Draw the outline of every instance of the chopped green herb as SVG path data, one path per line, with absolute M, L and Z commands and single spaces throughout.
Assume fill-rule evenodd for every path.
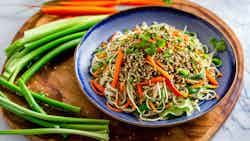
M 189 71 L 185 69 L 179 68 L 181 69 L 178 69 L 179 74 L 183 76 L 184 77 L 188 77 L 189 75 Z
M 132 78 L 129 79 L 130 84 L 133 84 L 134 83 L 134 79 Z
M 217 67 L 220 67 L 222 64 L 222 60 L 220 58 L 214 57 L 212 60 L 213 64 Z
M 160 38 L 156 40 L 156 46 L 160 48 L 161 48 L 166 46 L 166 41 L 163 39 Z
M 226 49 L 226 45 L 225 41 L 221 39 L 221 40 L 215 38 L 211 38 L 209 41 L 210 44 L 214 47 L 215 51 L 220 52 L 222 52 Z
M 156 44 L 151 43 L 148 48 L 145 49 L 146 54 L 150 55 L 150 56 L 154 55 L 157 51 L 157 49 L 155 45 Z
M 197 33 L 193 32 L 186 31 L 183 33 L 192 37 L 197 37 Z
M 128 33 L 129 32 L 129 28 L 128 30 L 127 28 L 123 30 L 124 33 Z
M 135 50 L 135 48 L 134 47 L 130 47 L 126 49 L 125 52 L 126 54 L 130 54 L 134 52 Z
M 170 49 L 166 49 L 163 53 L 164 58 L 168 59 L 168 58 L 172 56 L 172 51 Z
M 195 74 L 192 78 L 193 79 L 197 79 L 195 80 L 200 79 L 204 78 L 204 73 L 200 72 L 202 73 Z
M 138 106 L 138 107 L 140 111 L 147 111 L 151 110 L 147 107 L 146 103 L 144 103 Z
M 104 65 L 102 62 L 98 62 L 97 64 L 92 67 L 92 72 L 95 72 Z
M 188 90 L 189 94 L 195 94 L 199 92 L 199 89 L 189 87 Z

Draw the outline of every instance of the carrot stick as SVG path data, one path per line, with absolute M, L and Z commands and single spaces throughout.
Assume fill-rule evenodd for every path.
M 121 48 L 118 52 L 118 54 L 116 60 L 114 73 L 114 77 L 112 83 L 111 81 L 111 86 L 114 88 L 116 88 L 117 85 L 119 80 L 119 75 L 121 68 L 121 67 L 123 60 L 124 54 L 122 49 Z
M 217 86 L 219 85 L 218 81 L 211 75 L 208 69 L 206 69 L 205 73 L 206 71 L 206 77 L 211 84 Z
M 139 97 L 143 97 L 144 94 L 143 93 L 142 85 L 138 84 L 136 85 L 137 89 L 137 90 Z
M 118 4 L 116 1 L 61 1 L 57 3 L 60 5 L 67 6 L 114 6 Z
M 98 95 L 104 96 L 104 94 L 105 88 L 99 84 L 97 83 L 93 80 L 92 81 L 91 79 L 90 84 L 95 93 L 100 94 Z
M 155 111 L 156 111 L 156 107 L 155 106 L 152 102 L 153 101 L 149 101 L 149 105 L 152 110 Z
M 126 108 L 131 105 L 131 103 L 129 99 L 126 104 L 123 106 Z
M 181 96 L 186 97 L 189 95 L 185 93 L 181 93 L 174 85 L 175 84 L 171 84 L 173 83 L 171 82 L 169 74 L 162 68 L 158 65 L 156 63 L 152 57 L 151 56 L 147 56 L 146 58 L 146 62 L 150 64 L 152 66 L 158 71 L 166 78 L 165 80 L 166 84 L 171 91 L 177 96 Z
M 89 15 L 104 14 L 108 14 L 115 13 L 117 10 L 115 8 L 109 7 L 89 6 L 58 6 L 46 5 L 41 7 L 41 11 L 46 14 L 63 15 Z
M 187 93 L 183 93 L 178 90 L 174 85 L 175 84 L 171 84 L 173 83 L 168 79 L 165 80 L 166 84 L 171 91 L 177 96 L 181 96 L 186 97 L 189 95 Z
M 154 60 L 151 56 L 147 56 L 146 59 L 147 63 L 149 63 L 151 65 L 157 70 L 165 77 L 169 79 L 170 77 L 168 73 L 164 70 L 162 69 L 164 68 L 162 68 L 156 64 Z
M 204 85 L 204 81 L 201 81 L 191 86 L 191 88 L 198 88 L 203 86 Z
M 120 109 L 118 109 L 113 107 L 108 103 L 106 102 L 107 107 L 114 112 L 124 112 Z

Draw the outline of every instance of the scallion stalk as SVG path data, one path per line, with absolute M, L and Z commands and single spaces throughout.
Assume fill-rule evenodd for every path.
M 54 49 L 40 59 L 34 64 L 20 77 L 24 82 L 25 83 L 39 70 L 48 62 L 53 58 L 57 56 L 66 50 L 73 48 L 75 48 L 78 43 L 79 45 L 79 43 L 81 39 L 79 38 L 80 39 L 75 39 L 75 41 L 70 44 L 64 44 Z
M 40 94 L 33 92 L 31 92 L 32 96 L 36 99 L 51 106 L 65 110 L 77 113 L 80 113 L 80 107 L 78 107 L 68 104 L 52 99 Z M 2 77 L 0 77 L 0 85 L 4 86 L 10 90 L 16 93 L 17 95 L 22 96 L 23 96 L 22 91 L 19 87 L 12 83 L 6 80 Z
M 49 115 L 46 115 L 39 113 L 33 111 L 23 107 L 9 100 L 2 97 L 0 97 L 0 104 L 3 108 L 10 109 L 15 109 L 19 111 L 21 115 L 21 113 L 26 116 L 34 117 L 40 119 L 42 119 L 46 121 L 56 122 L 67 123 L 80 123 L 97 124 L 108 124 L 109 122 L 108 120 L 94 119 L 79 118 L 69 117 L 65 117 Z
M 91 132 L 87 131 L 83 131 L 71 129 L 55 128 L 38 128 L 36 129 L 25 129 L 7 130 L 0 130 L 0 135 L 6 134 L 23 135 L 34 135 L 51 134 L 71 134 L 80 135 L 92 138 L 99 140 L 106 141 L 110 140 L 109 139 L 108 135 L 105 133 Z
M 39 106 L 33 97 L 31 93 L 25 84 L 25 83 L 21 78 L 20 80 L 19 78 L 18 83 L 22 91 L 24 97 L 31 108 L 40 113 L 45 114 L 47 113 L 42 109 L 43 108 Z

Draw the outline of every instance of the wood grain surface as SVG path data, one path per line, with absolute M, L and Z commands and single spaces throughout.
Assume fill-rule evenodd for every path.
M 221 126 L 230 114 L 239 97 L 242 86 L 244 65 L 243 54 L 240 43 L 235 35 L 229 27 L 224 22 L 211 12 L 201 6 L 185 0 L 175 0 L 171 7 L 196 15 L 207 21 L 213 25 L 224 34 L 232 46 L 236 57 L 236 64 L 237 66 L 236 71 L 236 76 L 232 86 L 226 95 L 216 107 L 205 115 L 190 122 L 176 126 L 163 128 L 141 128 L 125 124 L 110 118 L 100 111 L 95 108 L 85 97 L 78 85 L 74 70 L 74 50 L 73 50 L 62 55 L 48 64 L 31 79 L 28 84 L 31 89 L 35 91 L 42 91 L 47 93 L 49 97 L 74 105 L 81 107 L 81 117 L 102 118 L 111 119 L 110 132 L 110 137 L 112 141 L 192 141 L 207 141 L 212 137 Z M 57 19 L 59 17 L 45 15 L 37 13 L 27 21 L 17 34 L 14 40 L 15 40 L 23 36 L 23 31 L 28 29 Z M 82 141 L 91 140 L 86 138 L 77 136 L 70 136 L 66 139 L 64 139 L 59 135 L 44 135 L 40 136 L 26 136 L 34 141 Z M 12 114 L 4 110 L 3 111 L 3 115 L 11 128 L 31 128 L 36 126 L 19 118 Z M 20 98 L 1 88 L 3 90 L 7 93 L 11 100 L 15 101 L 15 102 L 25 106 L 24 101 Z M 72 115 L 63 111 L 59 111 L 55 109 L 48 108 L 47 112 L 60 115 Z

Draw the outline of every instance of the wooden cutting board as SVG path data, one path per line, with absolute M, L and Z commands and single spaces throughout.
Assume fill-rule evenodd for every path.
M 224 22 L 211 12 L 204 8 L 186 0 L 175 0 L 171 7 L 194 14 L 194 15 L 198 16 L 212 24 L 219 29 L 230 42 L 236 55 L 237 65 L 236 77 L 232 87 L 228 92 L 228 93 L 214 109 L 205 115 L 190 122 L 173 127 L 161 128 L 141 128 L 125 124 L 115 120 L 105 115 L 88 102 L 78 85 L 74 72 L 74 51 L 68 52 L 64 54 L 52 61 L 33 77 L 29 82 L 29 86 L 32 90 L 45 92 L 52 98 L 81 107 L 81 117 L 102 118 L 111 119 L 110 132 L 110 137 L 112 141 L 180 141 L 206 141 L 210 139 L 222 125 L 231 112 L 240 95 L 240 92 L 242 87 L 243 69 L 244 69 L 243 54 L 239 41 L 232 31 Z M 19 31 L 14 39 L 15 40 L 23 36 L 23 32 L 28 29 L 58 19 L 58 17 L 45 15 L 37 13 L 27 21 Z M 36 126 L 29 123 L 4 110 L 3 111 L 3 115 L 11 128 L 31 128 Z M 69 138 L 64 139 L 59 135 L 50 135 L 46 136 L 26 136 L 34 141 L 80 141 L 91 140 L 86 138 L 77 136 L 69 136 Z M 18 97 L 5 90 L 11 99 L 12 100 L 20 104 L 24 105 L 24 101 Z M 47 111 L 63 115 L 70 115 L 67 113 L 58 111 L 54 111 L 54 109 L 50 109 Z

